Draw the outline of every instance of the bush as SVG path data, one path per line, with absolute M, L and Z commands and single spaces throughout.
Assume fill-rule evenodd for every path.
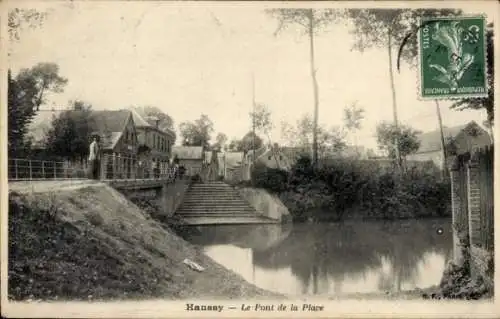
M 257 164 L 253 169 L 251 173 L 251 180 L 254 187 L 262 188 L 268 190 L 273 193 L 279 193 L 285 191 L 287 188 L 288 173 L 285 170 L 269 168 L 264 165 Z
M 321 215 L 336 220 L 342 218 L 347 210 L 362 218 L 381 218 L 386 219 L 424 217 L 438 217 L 450 215 L 450 181 L 440 181 L 435 173 L 428 170 L 413 170 L 409 173 L 402 176 L 397 175 L 393 168 L 376 161 L 350 161 L 343 159 L 337 159 L 317 168 L 312 168 L 309 157 L 301 157 L 291 169 L 290 173 L 280 170 L 268 168 L 262 165 L 257 166 L 253 169 L 251 178 L 253 186 L 263 188 L 275 193 L 279 193 L 280 197 L 295 218 L 299 220 L 313 219 Z

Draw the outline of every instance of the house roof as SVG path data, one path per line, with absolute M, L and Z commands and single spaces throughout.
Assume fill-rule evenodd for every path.
M 420 141 L 420 147 L 417 153 L 423 153 L 437 151 L 441 150 L 441 134 L 439 129 L 437 130 L 420 134 L 418 137 Z M 443 134 L 445 139 L 450 138 L 454 138 L 467 127 L 474 125 L 479 127 L 476 122 L 472 121 L 469 123 L 457 126 L 451 127 L 443 127 Z
M 225 155 L 225 164 L 227 168 L 236 167 L 242 164 L 243 158 L 243 152 L 226 152 Z
M 172 153 L 174 157 L 176 156 L 180 159 L 203 159 L 204 152 L 202 146 L 174 146 L 172 149 Z
M 143 117 L 136 109 L 137 108 L 132 108 L 130 109 L 133 117 L 134 123 L 137 127 L 152 127 Z
M 89 126 L 92 132 L 97 132 L 100 136 L 103 149 L 113 149 L 120 138 L 132 114 L 129 110 L 97 110 L 92 112 L 89 121 Z
M 168 134 L 175 137 L 176 135 L 174 131 L 165 126 L 160 124 L 160 127 L 156 128 L 155 120 L 157 119 L 156 117 L 152 117 L 147 115 L 143 110 L 142 108 L 134 107 L 130 107 L 133 116 L 134 122 L 137 127 L 145 127 L 154 129 L 158 129 L 158 130 Z

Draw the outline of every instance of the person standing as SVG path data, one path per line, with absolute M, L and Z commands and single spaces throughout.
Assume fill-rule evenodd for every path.
M 93 179 L 99 179 L 100 157 L 100 150 L 99 143 L 100 137 L 96 134 L 93 136 L 93 140 L 89 148 L 89 158 L 91 177 Z

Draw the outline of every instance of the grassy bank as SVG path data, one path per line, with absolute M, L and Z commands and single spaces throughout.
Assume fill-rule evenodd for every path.
M 450 184 L 446 181 L 442 181 L 436 176 L 435 171 L 425 170 L 411 170 L 401 175 L 389 169 L 377 166 L 377 162 L 350 161 L 341 159 L 318 168 L 312 168 L 310 161 L 307 157 L 302 157 L 289 172 L 257 165 L 252 172 L 252 178 L 247 186 L 263 188 L 278 195 L 282 202 L 287 206 L 295 221 L 314 220 L 331 220 L 335 221 L 351 218 L 374 219 L 390 219 L 409 218 L 442 217 L 451 215 L 450 202 Z
M 239 276 L 216 263 L 195 247 L 180 238 L 169 229 L 151 218 L 117 192 L 104 185 L 97 185 L 66 191 L 62 189 L 56 192 L 20 193 L 10 192 L 9 197 L 9 263 L 8 267 L 9 285 L 9 298 L 15 300 L 37 299 L 46 300 L 92 300 L 164 298 L 169 299 L 200 298 L 255 298 L 265 296 L 276 296 L 246 282 Z M 195 271 L 182 263 L 187 258 L 206 268 L 201 272 Z

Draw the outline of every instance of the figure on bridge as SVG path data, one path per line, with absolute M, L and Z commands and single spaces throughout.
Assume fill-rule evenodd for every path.
M 89 162 L 91 178 L 94 179 L 99 179 L 100 165 L 100 145 L 99 147 L 100 136 L 97 134 L 93 134 L 93 140 L 90 145 L 89 152 Z

